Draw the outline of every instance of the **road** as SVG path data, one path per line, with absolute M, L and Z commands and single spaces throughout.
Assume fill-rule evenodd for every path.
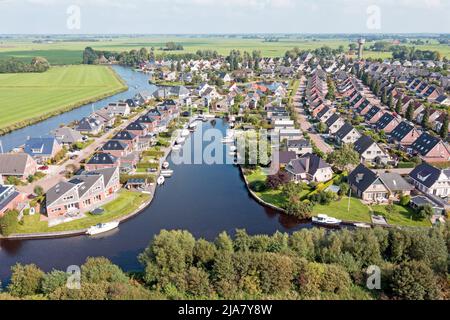
M 81 150 L 76 159 L 69 159 L 62 163 L 56 166 L 52 166 L 50 172 L 44 178 L 34 182 L 30 183 L 25 186 L 20 186 L 16 188 L 20 191 L 29 194 L 33 193 L 36 186 L 41 186 L 44 190 L 46 192 L 60 181 L 65 180 L 65 175 L 60 173 L 65 171 L 68 165 L 74 165 L 79 169 L 81 161 L 89 158 L 96 150 L 98 148 L 102 146 L 110 139 L 111 135 L 113 135 L 121 130 L 125 129 L 128 124 L 138 119 L 140 116 L 145 114 L 149 110 L 144 110 L 130 119 L 125 120 L 121 125 L 105 133 L 101 137 L 95 138 L 94 142 L 82 150 Z
M 303 76 L 300 82 L 299 88 L 294 98 L 294 107 L 296 112 L 297 112 L 299 124 L 302 131 L 307 132 L 311 139 L 317 147 L 320 150 L 326 154 L 333 152 L 333 148 L 327 144 L 319 134 L 307 131 L 313 126 L 308 120 L 304 109 L 301 105 L 301 99 L 303 95 L 303 91 L 306 85 L 306 78 Z

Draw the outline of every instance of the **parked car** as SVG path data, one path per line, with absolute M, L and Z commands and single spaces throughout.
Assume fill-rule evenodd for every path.
M 38 167 L 38 170 L 43 171 L 45 171 L 49 169 L 49 167 L 45 165 L 43 166 Z

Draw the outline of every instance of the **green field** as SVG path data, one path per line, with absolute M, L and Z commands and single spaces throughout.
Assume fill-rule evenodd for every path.
M 19 128 L 79 106 L 119 92 L 126 88 L 114 71 L 108 67 L 102 66 L 92 66 L 76 65 L 78 66 L 54 67 L 44 73 L 0 74 L 0 133 Z

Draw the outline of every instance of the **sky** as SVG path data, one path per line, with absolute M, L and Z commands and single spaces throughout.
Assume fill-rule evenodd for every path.
M 0 0 L 0 34 L 166 34 L 187 34 L 276 33 L 450 33 L 450 0 Z

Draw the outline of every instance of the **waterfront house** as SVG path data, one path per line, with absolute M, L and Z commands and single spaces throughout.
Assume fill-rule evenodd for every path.
M 8 211 L 19 209 L 20 205 L 24 204 L 26 200 L 26 195 L 17 191 L 15 187 L 11 185 L 5 185 L 0 182 L 0 218 Z
M 80 142 L 81 142 L 83 137 L 80 133 L 80 132 L 68 127 L 62 127 L 56 129 L 52 132 L 53 136 L 54 136 L 59 144 L 69 146 L 75 143 Z
M 116 119 L 113 115 L 109 113 L 103 108 L 103 109 L 98 110 L 90 115 L 89 118 L 94 120 L 97 121 L 93 126 L 97 125 L 101 126 L 100 132 L 104 128 L 112 128 Z M 99 132 L 95 133 L 95 134 L 99 133 Z
M 143 91 L 136 94 L 135 99 L 138 103 L 140 105 L 144 105 L 149 103 L 153 98 L 152 94 L 146 91 Z
M 369 203 L 380 202 L 386 202 L 389 197 L 389 191 L 376 173 L 370 170 L 362 164 L 360 164 L 349 174 L 348 178 L 348 182 L 353 193 L 364 201 Z
M 293 151 L 279 151 L 279 165 L 281 166 L 285 166 L 291 162 L 293 160 L 297 158 L 297 156 L 295 152 Z
M 423 163 L 418 166 L 414 168 L 412 172 L 409 175 L 413 183 L 416 188 L 424 193 L 444 198 L 450 196 L 450 169 L 440 169 L 433 166 L 427 163 Z
M 106 112 L 110 114 L 115 117 L 118 116 L 127 116 L 129 115 L 131 111 L 130 107 L 127 103 L 123 102 L 118 102 L 114 103 L 110 103 L 107 107 L 104 108 Z
M 287 150 L 295 152 L 297 156 L 302 156 L 308 153 L 312 153 L 313 151 L 312 146 L 309 140 L 303 139 L 289 139 L 291 140 L 287 140 Z
M 0 154 L 0 176 L 7 177 L 11 176 L 16 177 L 20 179 L 26 179 L 27 177 L 35 174 L 37 170 L 37 164 L 35 160 L 29 155 L 25 153 L 8 153 L 6 154 Z
M 372 163 L 377 159 L 386 158 L 388 157 L 384 151 L 380 147 L 370 136 L 362 135 L 354 144 L 354 150 L 358 152 L 360 156 L 361 162 L 365 162 Z
M 72 215 L 80 213 L 84 213 L 95 209 L 113 199 L 115 194 L 120 188 L 119 170 L 116 166 L 112 168 L 95 170 L 82 173 L 73 177 L 68 181 L 61 181 L 46 192 L 46 210 L 48 218 L 52 219 L 64 216 L 68 213 Z
M 120 167 L 120 158 L 118 158 L 108 153 L 102 152 L 100 152 L 95 154 L 87 161 L 85 165 L 85 169 L 89 171 L 103 169 L 107 168 Z
M 361 136 L 361 135 L 351 124 L 347 123 L 345 123 L 335 134 L 336 140 L 338 144 L 349 143 L 355 143 Z
M 432 163 L 433 162 L 446 162 L 450 160 L 450 152 L 447 145 L 440 139 L 436 137 L 432 136 L 428 133 L 424 132 L 411 144 L 411 148 L 415 154 L 418 154 L 424 161 Z
M 292 160 L 289 162 L 285 169 L 290 175 L 292 181 L 299 182 L 323 182 L 331 180 L 333 176 L 333 172 L 331 166 L 318 156 L 314 154 L 309 153 L 302 156 L 301 158 Z
M 94 118 L 88 117 L 83 117 L 79 122 L 75 129 L 81 133 L 84 134 L 89 134 L 96 135 L 100 133 L 103 130 L 104 126 L 100 120 Z
M 26 141 L 24 148 L 24 152 L 28 154 L 35 159 L 38 164 L 42 164 L 45 163 L 54 157 L 58 152 L 62 150 L 62 148 L 55 138 L 31 138 Z

